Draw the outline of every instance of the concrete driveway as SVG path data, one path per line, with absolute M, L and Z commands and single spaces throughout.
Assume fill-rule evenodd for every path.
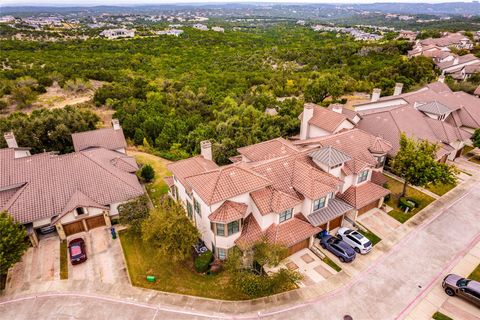
M 59 278 L 59 263 L 60 243 L 59 239 L 56 235 L 52 235 L 41 240 L 37 248 L 30 247 L 24 255 L 19 263 L 15 264 L 13 268 L 9 270 L 6 287 L 6 292 L 23 288 L 28 288 L 32 282 L 51 281 Z
M 72 265 L 69 261 L 69 279 L 76 280 L 83 280 L 107 283 L 128 283 L 127 271 L 124 263 L 123 256 L 120 246 L 120 239 L 112 240 L 109 228 L 101 227 L 86 232 L 70 236 L 68 240 L 81 237 L 86 241 L 87 261 L 77 265 Z
M 374 208 L 360 216 L 358 219 L 359 222 L 368 229 L 377 235 L 382 239 L 386 238 L 402 225 L 401 223 L 390 216 L 382 210 L 378 208 Z

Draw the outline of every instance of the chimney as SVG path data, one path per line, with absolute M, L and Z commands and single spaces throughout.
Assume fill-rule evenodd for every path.
M 202 155 L 204 159 L 213 161 L 212 154 L 212 146 L 210 141 L 209 140 L 205 140 L 200 142 L 201 148 L 201 155 Z
M 375 102 L 379 100 L 381 92 L 381 89 L 377 88 L 374 88 L 373 91 L 371 98 L 371 102 Z
M 331 106 L 331 110 L 337 113 L 342 114 L 343 109 L 343 105 L 341 104 L 332 104 Z
M 311 103 L 306 103 L 307 104 L 304 104 L 303 116 L 302 114 L 300 133 L 300 140 L 304 140 L 308 138 L 308 133 L 309 123 L 308 125 L 309 120 L 313 117 L 314 107 L 315 105 Z
M 403 89 L 403 83 L 396 83 L 393 96 L 397 96 L 401 94 Z
M 118 119 L 112 119 L 112 125 L 114 130 L 119 130 L 121 127 Z
M 9 131 L 11 132 L 5 132 L 4 135 L 5 140 L 7 144 L 8 148 L 18 148 L 18 145 L 13 132 Z
M 438 81 L 442 83 L 444 83 L 445 79 L 445 76 L 443 75 L 441 75 L 438 77 Z

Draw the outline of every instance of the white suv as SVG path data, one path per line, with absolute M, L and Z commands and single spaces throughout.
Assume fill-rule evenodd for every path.
M 339 238 L 351 246 L 357 253 L 366 254 L 372 249 L 372 242 L 360 233 L 354 230 L 345 227 L 341 227 L 337 233 L 337 237 Z

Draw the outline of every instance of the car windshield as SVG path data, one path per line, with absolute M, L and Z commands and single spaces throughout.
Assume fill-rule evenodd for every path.
M 364 245 L 365 248 L 367 248 L 371 246 L 373 244 L 369 241 L 367 241 Z
M 334 244 L 339 244 L 341 240 L 337 239 L 339 238 L 333 238 L 333 236 L 330 240 L 331 243 Z
M 352 235 L 359 240 L 361 240 L 363 237 L 361 234 L 355 231 L 351 233 L 353 234 Z
M 464 278 L 461 279 L 459 279 L 456 284 L 459 287 L 463 287 L 467 286 L 467 284 L 471 281 Z
M 79 245 L 72 245 L 70 249 L 72 258 L 74 258 L 80 256 L 82 253 L 81 246 Z
M 343 233 L 347 235 L 351 233 L 352 233 L 353 230 L 348 230 Z

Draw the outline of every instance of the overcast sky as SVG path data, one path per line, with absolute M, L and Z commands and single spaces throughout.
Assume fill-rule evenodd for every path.
M 153 4 L 163 4 L 167 3 L 171 4 L 178 3 L 220 3 L 243 2 L 259 2 L 286 3 L 284 2 L 293 3 L 371 3 L 394 2 L 426 2 L 431 3 L 458 2 L 458 0 L 430 0 L 426 1 L 420 0 L 404 0 L 400 1 L 384 0 L 357 0 L 353 1 L 339 0 L 326 0 L 322 1 L 314 0 L 271 0 L 267 1 L 253 0 L 234 0 L 230 1 L 220 0 L 211 0 L 207 1 L 203 0 L 140 0 L 136 1 L 122 0 L 0 0 L 0 6 L 9 5 L 46 5 L 67 6 L 74 5 L 78 6 L 101 5 L 130 5 Z M 462 1 L 465 2 L 472 2 L 470 1 Z

